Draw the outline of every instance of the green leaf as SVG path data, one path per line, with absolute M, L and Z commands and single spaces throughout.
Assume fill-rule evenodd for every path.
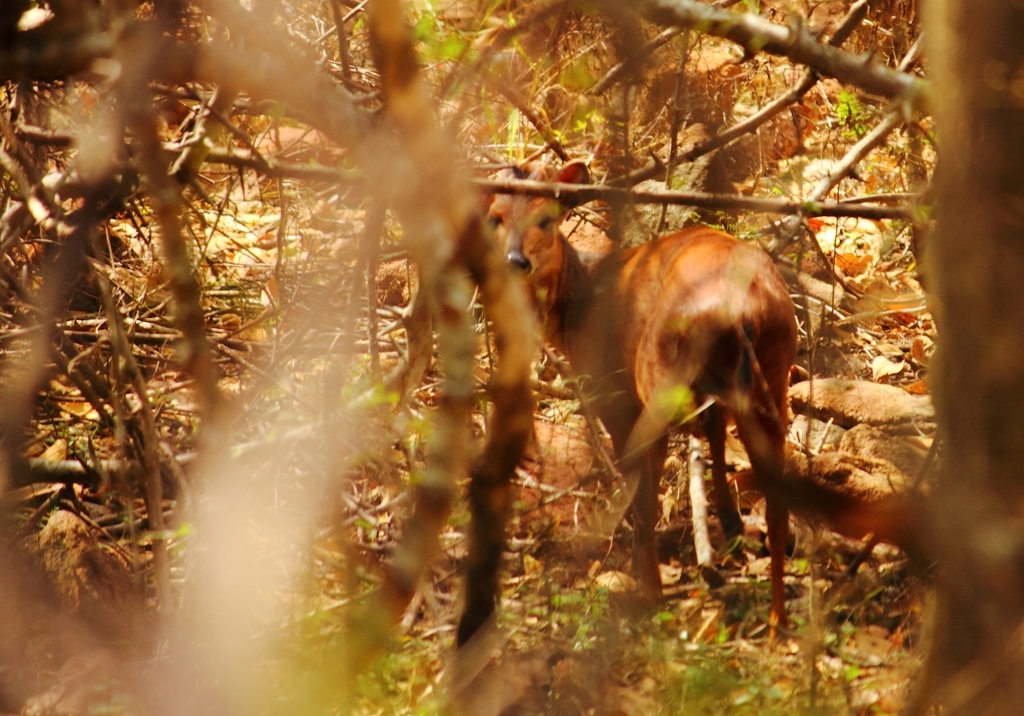
M 518 110 L 512 109 L 509 113 L 507 143 L 507 153 L 510 159 L 515 160 L 519 145 L 519 140 L 520 114 Z
M 434 31 L 436 24 L 436 18 L 432 15 L 426 14 L 418 20 L 414 26 L 413 31 L 414 38 L 418 41 L 428 41 Z
M 437 59 L 446 60 L 454 59 L 462 55 L 468 43 L 459 35 L 452 34 L 442 39 L 437 49 Z

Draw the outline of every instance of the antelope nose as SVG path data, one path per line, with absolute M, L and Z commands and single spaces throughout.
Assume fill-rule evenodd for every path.
M 508 253 L 507 260 L 514 268 L 525 274 L 530 272 L 532 265 L 530 261 L 521 251 L 513 250 Z

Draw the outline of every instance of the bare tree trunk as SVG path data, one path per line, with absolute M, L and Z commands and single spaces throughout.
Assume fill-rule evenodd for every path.
M 930 516 L 933 542 L 940 557 L 938 621 L 926 688 L 930 700 L 944 704 L 944 714 L 1024 714 L 1024 359 L 1024 4 L 1010 0 L 937 0 L 930 4 L 929 50 L 936 77 L 933 97 L 941 141 L 937 225 L 928 256 L 929 278 L 933 278 L 940 335 L 934 378 L 936 404 L 942 427 L 944 459 Z

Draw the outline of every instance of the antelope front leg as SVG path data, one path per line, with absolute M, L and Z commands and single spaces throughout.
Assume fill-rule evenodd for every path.
M 640 584 L 641 596 L 652 604 L 660 603 L 662 595 L 662 587 L 656 541 L 656 527 L 659 515 L 658 502 L 660 479 L 667 450 L 667 437 L 660 437 L 644 453 L 637 466 L 640 473 L 633 501 L 634 525 L 634 561 Z

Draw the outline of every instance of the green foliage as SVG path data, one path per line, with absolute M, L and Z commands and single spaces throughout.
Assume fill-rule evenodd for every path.
M 591 61 L 587 55 L 582 55 L 567 65 L 559 77 L 559 84 L 565 89 L 571 92 L 586 92 L 599 78 L 597 73 L 593 67 Z
M 424 60 L 432 62 L 450 61 L 462 56 L 468 47 L 468 42 L 461 34 L 445 23 L 433 12 L 426 12 L 416 23 L 413 29 L 414 36 L 420 45 Z
M 597 107 L 584 103 L 580 103 L 576 105 L 571 122 L 572 131 L 584 135 L 591 133 L 595 133 L 600 134 L 603 130 L 607 120 Z
M 133 702 L 131 697 L 117 681 L 110 677 L 103 677 L 92 684 L 83 694 L 85 703 L 80 704 L 81 712 L 96 716 L 130 716 L 141 713 Z M 27 708 L 27 713 L 33 710 Z
M 678 650 L 679 644 L 676 640 L 664 654 L 662 687 L 658 700 L 661 706 L 657 714 L 712 715 L 785 715 L 823 712 L 842 713 L 843 695 L 839 684 L 822 685 L 813 705 L 799 683 L 801 676 L 782 660 L 770 656 L 757 660 L 728 644 L 712 646 L 689 644 Z
M 843 89 L 839 94 L 839 102 L 836 107 L 837 118 L 845 136 L 859 139 L 867 133 L 866 121 L 870 118 L 870 114 L 857 97 L 857 96 Z
M 583 652 L 594 649 L 600 644 L 600 623 L 607 618 L 609 606 L 608 602 L 609 592 L 606 588 L 592 587 L 584 590 L 556 591 L 551 598 L 551 607 L 547 615 L 550 620 L 553 631 L 558 631 L 568 636 L 574 652 Z
M 395 390 L 389 390 L 381 383 L 374 383 L 370 387 L 364 403 L 367 408 L 382 407 L 391 409 L 397 406 L 401 396 Z M 368 360 L 360 362 L 370 362 Z
M 433 671 L 427 669 L 423 659 L 425 654 L 436 650 L 436 645 L 415 639 L 407 639 L 400 648 L 387 654 L 377 662 L 370 671 L 360 676 L 357 681 L 358 699 L 362 706 L 357 712 L 381 714 L 412 714 L 419 716 L 443 713 L 443 705 L 430 676 Z

